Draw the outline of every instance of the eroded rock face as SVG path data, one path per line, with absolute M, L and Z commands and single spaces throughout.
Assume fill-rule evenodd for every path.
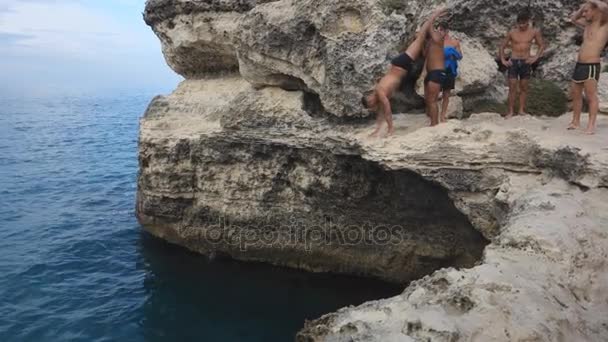
M 210 256 L 223 256 L 318 271 L 356 274 L 405 283 L 415 279 L 400 296 L 345 309 L 308 323 L 298 336 L 300 341 L 517 340 L 577 340 L 603 341 L 608 334 L 605 312 L 608 298 L 607 225 L 608 152 L 600 142 L 608 140 L 605 116 L 599 119 L 599 136 L 591 137 L 565 130 L 570 117 L 551 118 L 519 117 L 506 121 L 494 113 L 477 114 L 465 121 L 454 120 L 430 129 L 424 115 L 395 115 L 396 135 L 388 139 L 369 139 L 373 123 L 353 118 L 361 115 L 360 96 L 384 72 L 390 58 L 410 36 L 434 4 L 413 1 L 395 11 L 387 1 L 357 0 L 202 1 L 150 0 L 144 16 L 160 38 L 169 65 L 187 78 L 171 95 L 155 97 L 141 121 L 137 215 L 146 230 L 159 237 Z M 458 117 L 473 98 L 502 97 L 501 77 L 493 67 L 493 49 L 525 2 L 493 3 L 469 0 L 452 0 L 453 30 L 461 31 L 465 55 L 457 90 L 462 99 L 453 98 L 451 114 Z M 542 7 L 546 36 L 564 30 L 554 41 L 564 44 L 576 33 L 560 20 L 574 7 L 573 1 L 537 1 L 534 6 Z M 556 80 L 569 74 L 554 64 L 566 57 L 550 52 L 547 65 L 554 67 Z M 397 96 L 406 109 L 414 93 Z M 403 90 L 413 91 L 416 79 L 404 80 Z
M 532 190 L 529 186 L 538 182 L 534 177 L 515 177 L 510 180 L 509 204 L 513 209 L 507 222 L 494 243 L 486 249 L 483 264 L 469 270 L 446 269 L 415 282 L 401 295 L 390 299 L 368 303 L 356 308 L 346 308 L 310 323 L 298 335 L 297 341 L 416 341 L 420 340 L 443 341 L 518 341 L 529 340 L 552 341 L 562 340 L 579 341 L 603 341 L 608 335 L 605 296 L 608 286 L 608 266 L 604 258 L 608 255 L 605 224 L 607 205 L 598 198 L 608 196 L 607 190 L 594 190 L 586 194 L 561 181 L 553 181 Z
M 255 7 L 240 22 L 236 39 L 241 75 L 256 86 L 278 86 L 285 89 L 295 89 L 317 93 L 326 111 L 337 116 L 356 116 L 362 114 L 361 95 L 373 86 L 375 79 L 385 73 L 389 57 L 396 54 L 416 23 L 408 20 L 403 16 L 386 16 L 376 1 L 362 0 L 340 0 L 336 1 L 308 0 L 299 1 L 284 0 Z
M 203 0 L 199 1 L 185 0 L 147 0 L 144 15 L 145 22 L 152 28 L 161 41 L 163 53 L 168 64 L 174 71 L 188 79 L 201 77 L 206 74 L 226 72 L 234 72 L 239 69 L 236 53 L 232 40 L 239 18 L 258 4 L 268 2 L 273 0 Z

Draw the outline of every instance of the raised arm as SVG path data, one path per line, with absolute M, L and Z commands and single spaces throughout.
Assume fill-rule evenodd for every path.
M 605 2 L 598 0 L 588 0 L 588 2 L 595 5 L 603 15 L 602 22 L 606 22 L 608 18 L 608 4 L 605 3 Z
M 502 42 L 499 49 L 499 57 L 503 65 L 510 67 L 512 65 L 511 62 L 506 60 L 504 51 L 510 43 L 511 41 L 511 31 L 509 31 L 506 36 L 504 40 Z
M 583 13 L 586 8 L 587 4 L 588 3 L 585 3 L 575 12 L 571 15 L 570 20 L 573 24 L 579 27 L 583 28 L 587 26 L 587 21 L 582 18 Z
M 447 14 L 447 12 L 445 8 L 440 8 L 432 13 L 432 14 L 429 18 L 423 25 L 420 30 L 420 34 L 426 35 L 432 33 L 434 24 L 437 19 Z

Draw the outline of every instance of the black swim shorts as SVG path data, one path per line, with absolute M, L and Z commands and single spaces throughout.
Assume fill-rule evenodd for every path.
M 425 80 L 425 85 L 430 82 L 433 82 L 442 86 L 443 86 L 444 83 L 447 76 L 445 70 L 433 70 L 428 72 L 426 77 Z
M 447 91 L 454 90 L 455 88 L 455 86 L 456 76 L 453 75 L 449 72 L 447 72 L 443 83 L 442 85 L 442 89 L 443 91 Z
M 600 63 L 577 63 L 573 74 L 572 81 L 576 83 L 582 83 L 588 80 L 593 80 L 599 81 L 601 69 Z
M 401 53 L 391 61 L 391 64 L 397 67 L 399 67 L 406 70 L 410 72 L 412 67 L 413 61 L 411 57 L 406 53 Z
M 512 79 L 523 79 L 521 80 L 529 79 L 531 75 L 531 68 L 530 64 L 526 63 L 526 60 L 522 59 L 512 59 L 511 61 L 512 65 L 509 69 L 509 78 Z

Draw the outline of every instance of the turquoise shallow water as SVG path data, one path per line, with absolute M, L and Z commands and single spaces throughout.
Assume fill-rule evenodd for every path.
M 154 94 L 132 94 L 112 97 L 68 97 L 49 99 L 0 99 L 0 341 L 290 341 L 306 319 L 312 319 L 341 307 L 395 294 L 401 289 L 380 282 L 348 277 L 312 274 L 263 265 L 210 260 L 169 245 L 142 232 L 134 216 L 137 167 L 137 140 L 138 120 Z

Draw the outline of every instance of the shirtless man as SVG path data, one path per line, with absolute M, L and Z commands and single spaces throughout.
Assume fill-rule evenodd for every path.
M 531 73 L 531 66 L 541 58 L 545 49 L 545 45 L 540 31 L 531 27 L 530 22 L 530 17 L 528 13 L 523 12 L 518 15 L 516 28 L 508 32 L 500 48 L 499 53 L 500 58 L 503 64 L 509 68 L 509 111 L 506 118 L 511 118 L 514 114 L 514 109 L 516 100 L 518 85 L 519 87 L 519 115 L 525 115 L 525 108 Z M 507 61 L 504 50 L 509 44 L 512 50 L 511 59 Z M 539 49 L 535 56 L 531 56 L 531 47 L 535 41 Z
M 455 83 L 457 75 L 458 62 L 463 56 L 459 40 L 456 39 L 450 36 L 449 32 L 449 28 L 446 23 L 442 23 L 439 25 L 446 33 L 444 44 L 444 50 L 446 61 L 446 77 L 442 87 L 442 108 L 440 116 L 440 122 L 447 122 L 446 115 L 449 104 L 449 100 L 451 95 L 451 91 L 455 89 Z
M 414 41 L 405 51 L 392 60 L 390 68 L 387 74 L 383 77 L 369 94 L 363 97 L 362 101 L 364 106 L 369 109 L 377 111 L 376 122 L 376 127 L 370 136 L 377 137 L 381 131 L 384 121 L 388 126 L 388 136 L 394 134 L 394 130 L 391 105 L 389 100 L 397 89 L 404 78 L 411 70 L 413 62 L 420 56 L 424 46 L 427 34 L 431 31 L 436 19 L 446 14 L 445 9 L 441 9 L 434 12 L 428 20 L 424 23 Z
M 608 40 L 608 5 L 602 1 L 596 0 L 590 0 L 571 16 L 572 22 L 576 25 L 584 28 L 584 39 L 579 54 L 572 81 L 573 111 L 573 120 L 567 129 L 572 130 L 579 128 L 583 103 L 582 94 L 584 89 L 589 105 L 589 121 L 585 134 L 594 134 L 596 127 L 596 121 L 599 108 L 599 104 L 597 92 L 599 78 L 601 70 L 600 69 L 601 54 Z
M 439 124 L 438 97 L 447 76 L 445 69 L 445 64 L 444 45 L 446 33 L 442 25 L 436 29 L 431 31 L 428 46 L 426 63 L 427 67 L 427 76 L 425 80 L 425 95 L 426 111 L 431 121 L 430 125 L 435 126 Z

